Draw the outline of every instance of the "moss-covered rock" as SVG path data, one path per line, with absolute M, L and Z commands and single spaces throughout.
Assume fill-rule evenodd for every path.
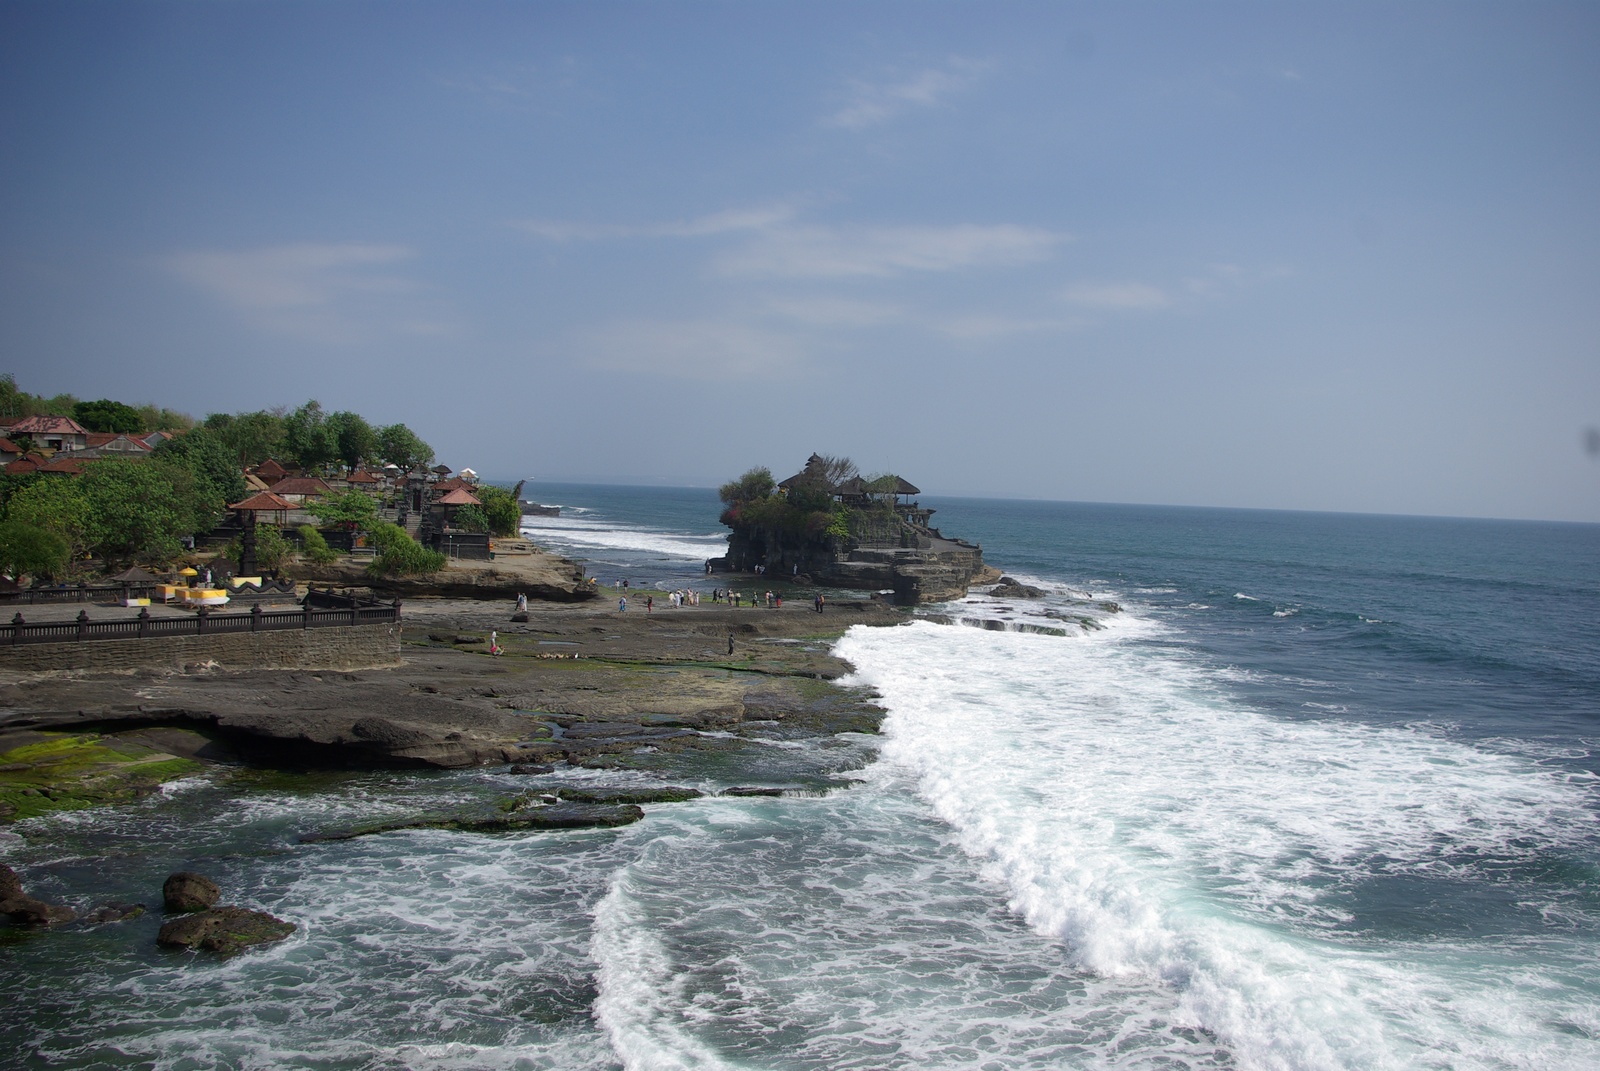
M 0 754 L 0 821 L 20 820 L 53 811 L 75 809 L 130 800 L 154 791 L 160 784 L 197 772 L 203 765 L 195 759 L 181 758 L 140 743 L 91 733 L 33 732 L 15 735 L 26 741 Z
M 157 937 L 158 943 L 165 946 L 207 950 L 231 956 L 253 946 L 282 940 L 294 932 L 295 926 L 264 912 L 231 906 L 225 906 L 188 915 L 164 924 Z

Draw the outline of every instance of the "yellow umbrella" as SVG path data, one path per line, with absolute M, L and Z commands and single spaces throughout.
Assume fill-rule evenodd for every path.
M 192 567 L 186 567 L 180 571 L 180 575 L 193 577 L 198 575 L 198 571 Z

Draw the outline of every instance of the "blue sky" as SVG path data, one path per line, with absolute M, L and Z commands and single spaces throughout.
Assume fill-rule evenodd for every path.
M 499 477 L 712 484 L 759 463 L 790 472 L 813 450 L 852 455 L 867 472 L 898 471 L 931 493 L 1600 521 L 1600 463 L 1583 446 L 1600 413 L 1600 12 L 1594 4 L 429 3 L 10 3 L 0 7 L 0 362 L 28 390 L 161 403 L 199 414 L 319 401 L 417 428 L 447 462 Z

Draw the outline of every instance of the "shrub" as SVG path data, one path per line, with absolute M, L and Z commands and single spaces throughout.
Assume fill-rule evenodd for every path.
M 380 523 L 371 530 L 374 546 L 380 551 L 366 570 L 375 577 L 389 576 L 422 575 L 436 572 L 444 567 L 446 560 L 444 554 L 422 547 L 397 525 Z
M 64 574 L 69 559 L 70 547 L 66 539 L 51 531 L 19 521 L 0 522 L 0 570 L 14 577 L 25 575 L 55 579 Z
M 337 560 L 338 554 L 329 547 L 321 532 L 311 525 L 301 525 L 298 530 L 303 551 L 307 559 L 314 564 L 321 565 L 329 564 Z

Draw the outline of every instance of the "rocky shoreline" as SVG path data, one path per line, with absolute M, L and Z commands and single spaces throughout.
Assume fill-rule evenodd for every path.
M 891 625 L 906 621 L 905 613 L 875 602 L 831 602 L 820 616 L 808 606 L 731 608 L 721 604 L 618 613 L 612 605 L 531 604 L 526 621 L 513 622 L 508 602 L 424 597 L 405 605 L 400 667 L 352 672 L 214 669 L 39 676 L 0 684 L 0 823 L 55 809 L 119 802 L 216 763 L 281 768 L 454 768 L 507 763 L 522 767 L 623 765 L 645 752 L 658 769 L 670 754 L 727 746 L 755 722 L 805 734 L 875 731 L 882 713 L 869 694 L 831 684 L 850 668 L 830 653 L 831 641 L 852 624 Z M 503 654 L 489 654 L 491 636 Z

